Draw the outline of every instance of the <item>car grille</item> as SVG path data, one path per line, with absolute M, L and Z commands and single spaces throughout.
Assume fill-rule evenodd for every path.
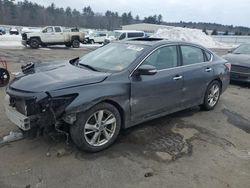
M 27 35 L 28 34 L 24 33 L 22 35 L 22 40 L 27 40 Z
M 231 72 L 240 73 L 250 74 L 250 68 L 242 66 L 234 65 L 232 65 L 231 70 Z
M 27 100 L 11 97 L 10 100 L 10 106 L 15 107 L 17 111 L 24 115 L 29 116 L 34 115 L 40 113 L 40 106 L 36 104 L 34 100 Z

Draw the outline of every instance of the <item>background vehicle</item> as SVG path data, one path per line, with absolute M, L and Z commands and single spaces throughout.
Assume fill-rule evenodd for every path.
M 104 40 L 104 44 L 107 44 L 114 40 L 122 40 L 127 39 L 138 38 L 142 38 L 146 37 L 146 33 L 142 31 L 135 31 L 119 30 L 115 30 L 114 32 L 110 33 L 108 37 Z
M 86 38 L 87 43 L 91 43 L 92 44 L 97 43 L 101 44 L 105 42 L 104 41 L 107 37 L 108 36 L 106 32 L 96 32 L 92 33 L 87 37 Z
M 250 44 L 243 44 L 239 46 L 239 47 L 232 51 L 229 51 L 230 53 L 222 57 L 227 60 L 232 64 L 231 75 L 231 80 L 246 82 L 249 82 L 250 84 Z
M 64 44 L 67 47 L 79 48 L 80 47 L 80 43 L 84 41 L 84 37 L 85 37 L 84 33 L 80 32 L 64 32 L 62 27 L 58 26 L 48 26 L 43 29 L 39 32 L 23 33 L 22 36 L 22 44 L 26 46 L 28 45 L 32 48 L 39 48 L 39 46 L 45 47 L 51 45 L 60 45 Z
M 9 34 L 12 35 L 19 35 L 19 32 L 17 28 L 12 28 L 9 30 Z
M 122 128 L 127 128 L 146 121 L 194 106 L 200 105 L 207 110 L 212 110 L 217 104 L 221 95 L 226 89 L 229 83 L 230 69 L 228 62 L 203 47 L 189 43 L 168 41 L 160 39 L 150 38 L 146 39 L 137 39 L 111 43 L 88 54 L 81 58 L 76 58 L 69 61 L 56 64 L 33 66 L 27 69 L 12 82 L 7 89 L 7 98 L 6 113 L 10 120 L 24 131 L 41 130 L 54 126 L 58 129 L 64 126 L 70 129 L 71 138 L 79 148 L 88 151 L 95 152 L 105 149 L 114 142 Z
M 0 27 L 0 35 L 2 35 L 6 34 L 6 30 L 2 27 Z

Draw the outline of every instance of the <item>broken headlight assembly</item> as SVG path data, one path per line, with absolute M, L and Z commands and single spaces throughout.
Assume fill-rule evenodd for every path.
M 41 110 L 41 112 L 51 111 L 57 116 L 61 115 L 64 111 L 67 106 L 79 95 L 77 94 L 72 94 L 68 95 L 56 97 L 51 98 L 49 97 L 44 100 L 40 102 Z

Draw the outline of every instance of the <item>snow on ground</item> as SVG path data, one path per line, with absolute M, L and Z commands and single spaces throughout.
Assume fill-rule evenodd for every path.
M 172 27 L 174 28 L 163 29 L 159 29 L 152 37 L 160 38 L 164 38 L 170 40 L 182 41 L 196 43 L 208 48 L 232 48 L 232 45 L 218 42 L 210 36 L 205 34 L 205 33 L 200 30 L 196 29 L 183 28 L 179 27 Z

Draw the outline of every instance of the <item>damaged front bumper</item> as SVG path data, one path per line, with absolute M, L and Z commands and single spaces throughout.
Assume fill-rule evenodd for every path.
M 5 111 L 5 112 L 9 120 L 16 125 L 21 129 L 25 131 L 27 131 L 31 129 L 30 122 L 31 122 L 29 117 L 26 116 L 17 111 L 15 108 L 10 106 L 8 100 L 9 102 L 9 95 L 6 95 L 5 100 L 5 105 L 4 103 Z
M 13 123 L 22 130 L 27 131 L 35 129 L 41 129 L 50 127 L 61 122 L 66 122 L 67 124 L 75 122 L 75 113 L 74 116 L 65 114 L 65 108 L 74 100 L 77 95 L 71 95 L 56 97 L 51 97 L 49 93 L 33 93 L 18 91 L 9 87 L 7 90 L 7 94 L 5 98 L 5 111 L 8 118 Z
M 25 103 L 23 103 L 23 110 L 20 109 L 20 106 L 16 106 L 10 103 L 10 96 L 8 95 L 6 95 L 5 100 L 5 105 L 4 103 L 5 111 L 6 115 L 11 122 L 13 123 L 19 128 L 24 131 L 28 131 L 34 128 L 42 128 L 48 126 L 53 125 L 55 122 L 51 113 L 46 112 L 44 113 L 39 113 L 27 114 L 28 107 L 27 107 Z M 26 111 L 25 113 L 23 112 Z

